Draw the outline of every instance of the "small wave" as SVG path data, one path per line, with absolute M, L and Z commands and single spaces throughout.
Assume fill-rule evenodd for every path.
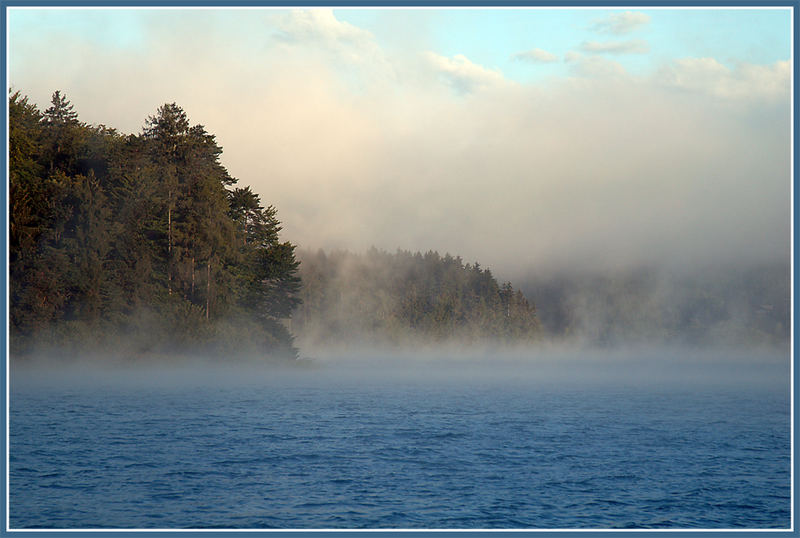
M 49 484 L 40 484 L 39 486 L 40 488 L 49 489 L 78 490 L 86 490 L 86 491 L 94 489 L 95 486 L 74 484 L 56 483 Z
M 175 470 L 166 472 L 163 476 L 166 477 L 190 478 L 197 477 L 204 477 L 209 474 L 205 472 L 196 471 L 192 470 Z
M 45 479 L 56 478 L 60 478 L 65 475 L 61 472 L 50 472 L 52 473 L 48 473 L 40 475 L 40 478 Z
M 132 462 L 124 466 L 125 469 L 148 468 L 156 468 L 159 466 L 152 462 Z
M 36 469 L 29 467 L 15 467 L 12 465 L 11 471 L 12 475 L 15 473 L 37 473 L 40 472 Z
M 183 495 L 173 492 L 167 493 L 153 493 L 149 495 L 150 499 L 159 501 L 170 500 L 177 500 L 183 498 Z
M 334 506 L 338 506 L 338 503 L 329 501 L 320 501 L 316 502 L 304 502 L 293 506 L 298 509 L 311 509 L 324 508 Z

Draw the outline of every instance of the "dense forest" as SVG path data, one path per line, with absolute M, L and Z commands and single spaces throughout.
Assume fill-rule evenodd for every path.
M 299 251 L 298 256 L 302 261 L 300 272 L 303 282 L 301 293 L 302 302 L 292 319 L 293 332 L 309 347 L 355 344 L 381 344 L 471 342 L 532 342 L 539 333 L 539 323 L 534 306 L 509 283 L 499 284 L 489 269 L 482 268 L 479 263 L 465 264 L 461 258 L 430 251 L 424 254 L 399 251 L 393 254 L 373 248 L 364 254 L 336 251 L 328 253 Z
M 124 135 L 111 128 L 84 124 L 65 96 L 55 91 L 51 106 L 42 112 L 17 91 L 9 97 L 9 184 L 10 344 L 13 355 L 22 355 L 33 350 L 85 351 L 94 349 L 134 355 L 178 351 L 253 352 L 268 356 L 293 358 L 298 354 L 285 321 L 299 302 L 300 281 L 293 245 L 278 238 L 281 229 L 274 206 L 263 207 L 258 195 L 232 178 L 220 162 L 221 148 L 202 125 L 191 125 L 185 112 L 175 104 L 165 104 L 146 120 L 140 135 Z

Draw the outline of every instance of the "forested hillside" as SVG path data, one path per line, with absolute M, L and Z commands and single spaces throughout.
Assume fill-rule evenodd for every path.
M 340 344 L 385 344 L 458 342 L 467 343 L 475 341 L 513 343 L 529 342 L 537 337 L 539 326 L 535 308 L 520 292 L 507 283 L 500 285 L 489 270 L 477 264 L 464 264 L 461 258 L 430 252 L 424 254 L 399 251 L 393 254 L 373 248 L 363 255 L 342 251 L 328 253 L 299 251 L 298 256 L 302 261 L 300 272 L 303 281 L 302 302 L 292 319 L 293 332 L 309 346 L 328 346 Z
M 109 127 L 83 124 L 67 98 L 57 91 L 44 113 L 18 92 L 9 97 L 10 194 L 9 198 L 10 330 L 12 354 L 21 355 L 34 349 L 70 351 L 95 350 L 137 354 L 180 351 L 249 352 L 293 358 L 297 354 L 285 322 L 298 303 L 299 280 L 293 244 L 280 240 L 275 207 L 265 206 L 248 187 L 239 187 L 220 162 L 221 148 L 202 125 L 191 125 L 184 111 L 175 104 L 165 104 L 146 120 L 140 135 L 124 135 Z

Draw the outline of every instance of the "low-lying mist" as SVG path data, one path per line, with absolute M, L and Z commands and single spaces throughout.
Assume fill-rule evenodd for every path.
M 578 267 L 551 273 L 532 272 L 520 284 L 521 289 L 536 305 L 543 335 L 559 341 L 584 342 L 590 345 L 611 346 L 635 344 L 642 346 L 683 345 L 707 347 L 732 346 L 751 348 L 768 347 L 788 351 L 791 320 L 791 277 L 788 259 L 773 259 L 757 263 L 733 265 L 722 264 L 688 265 L 681 270 L 651 266 L 633 266 L 612 271 Z
M 114 360 L 110 357 L 63 358 L 43 357 L 11 363 L 11 389 L 84 388 L 191 388 L 200 389 L 250 387 L 263 387 L 267 390 L 278 390 L 282 387 L 310 386 L 335 390 L 342 387 L 395 386 L 421 383 L 431 387 L 456 385 L 521 385 L 552 388 L 627 387 L 679 390 L 701 390 L 707 386 L 755 388 L 788 392 L 790 385 L 790 355 L 773 349 L 762 349 L 634 346 L 609 348 L 590 348 L 585 346 L 543 344 L 533 347 L 460 346 L 452 345 L 384 349 L 364 346 L 359 351 L 317 350 L 316 357 L 291 363 L 266 362 L 256 357 L 195 357 L 191 359 L 166 357 L 163 362 L 147 361 L 137 362 Z
M 463 265 L 459 258 L 373 252 L 372 258 L 343 254 L 315 254 L 317 273 L 304 275 L 306 302 L 290 325 L 301 360 L 289 360 L 253 349 L 213 347 L 142 352 L 154 338 L 145 334 L 113 336 L 85 351 L 44 347 L 11 361 L 11 387 L 79 386 L 234 387 L 242 385 L 272 387 L 312 384 L 334 388 L 343 384 L 369 384 L 428 383 L 432 384 L 513 383 L 572 387 L 633 385 L 647 387 L 755 386 L 787 391 L 790 383 L 790 281 L 787 263 L 775 262 L 743 268 L 719 267 L 681 273 L 643 268 L 606 272 L 583 270 L 531 277 L 519 283 L 519 298 L 514 303 L 486 269 Z M 448 266 L 461 285 L 434 275 Z M 428 266 L 428 271 L 403 270 L 397 260 L 407 260 L 410 269 Z M 471 302 L 482 301 L 484 305 L 470 314 Z M 472 286 L 489 285 L 475 294 Z
M 514 283 L 495 278 L 494 268 L 484 268 L 478 263 L 464 265 L 461 258 L 430 252 L 424 254 L 399 251 L 394 255 L 374 249 L 362 255 L 344 251 L 316 252 L 300 251 L 303 302 L 294 313 L 291 328 L 302 354 L 316 357 L 318 349 L 360 353 L 365 346 L 419 352 L 429 346 L 544 346 L 553 344 L 603 349 L 635 346 L 642 349 L 672 347 L 703 348 L 738 347 L 788 353 L 790 334 L 790 269 L 788 260 L 777 259 L 749 264 L 687 264 L 682 268 L 640 265 L 607 270 L 600 267 L 573 267 L 554 272 L 534 269 Z

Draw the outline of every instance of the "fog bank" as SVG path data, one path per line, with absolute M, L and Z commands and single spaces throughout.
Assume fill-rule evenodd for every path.
M 165 356 L 163 362 L 140 363 L 84 360 L 56 361 L 41 357 L 37 360 L 11 362 L 11 390 L 118 389 L 198 389 L 202 390 L 233 389 L 244 386 L 278 390 L 281 386 L 326 388 L 336 390 L 352 387 L 401 386 L 405 384 L 426 384 L 433 388 L 450 384 L 498 386 L 520 384 L 552 389 L 624 388 L 629 387 L 676 390 L 701 390 L 705 387 L 743 387 L 788 392 L 790 385 L 790 354 L 769 350 L 746 350 L 731 348 L 703 349 L 675 346 L 658 348 L 650 346 L 603 349 L 564 345 L 509 349 L 474 346 L 467 348 L 452 345 L 403 350 L 397 349 L 363 348 L 359 351 L 317 350 L 317 357 L 293 365 L 235 361 L 230 357 L 210 357 L 208 361 L 172 362 Z
M 711 348 L 725 346 L 749 348 L 770 347 L 781 350 L 789 350 L 791 322 L 791 273 L 788 259 L 778 259 L 770 262 L 743 264 L 708 263 L 702 266 L 680 268 L 642 266 L 610 271 L 595 267 L 573 267 L 553 276 L 546 271 L 534 271 L 519 283 L 526 296 L 535 304 L 545 337 L 567 342 L 582 342 L 589 345 L 614 346 L 634 343 L 658 347 L 664 345 L 686 345 Z

